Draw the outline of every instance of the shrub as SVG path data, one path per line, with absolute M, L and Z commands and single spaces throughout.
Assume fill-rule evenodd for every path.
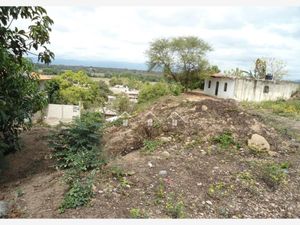
M 117 95 L 116 99 L 113 101 L 112 106 L 112 107 L 120 113 L 127 112 L 131 112 L 133 108 L 132 103 L 130 101 L 129 97 L 125 94 L 124 93 L 122 94 Z
M 157 99 L 160 97 L 167 95 L 178 95 L 182 92 L 182 88 L 180 85 L 173 83 L 175 84 L 170 84 L 163 82 L 158 82 L 155 84 L 145 84 L 141 89 L 139 94 L 138 101 L 139 103 L 143 103 Z
M 72 123 L 67 125 L 61 124 L 61 126 L 50 135 L 49 140 L 50 147 L 52 147 L 54 151 L 53 155 L 57 162 L 58 169 L 67 169 L 64 176 L 66 183 L 69 184 L 69 188 L 60 207 L 60 213 L 64 212 L 68 208 L 75 208 L 84 205 L 88 203 L 93 194 L 92 187 L 94 171 L 86 177 L 82 172 L 95 168 L 105 162 L 101 153 L 100 142 L 101 136 L 101 131 L 103 120 L 100 113 L 88 112 L 83 114 Z
M 62 169 L 70 168 L 74 168 L 83 171 L 96 167 L 99 163 L 103 163 L 103 159 L 101 159 L 100 143 L 102 122 L 103 120 L 101 114 L 97 113 L 89 113 L 82 114 L 81 118 L 76 119 L 74 123 L 68 124 L 55 131 L 50 135 L 49 142 L 54 151 L 53 155 L 57 161 L 57 166 Z
M 64 209 L 72 208 L 76 208 L 84 205 L 88 203 L 90 199 L 93 195 L 92 186 L 92 182 L 93 181 L 89 180 L 85 182 L 82 182 L 82 180 L 76 180 L 76 181 L 72 183 L 70 188 L 68 192 L 67 192 L 59 209 L 62 214 L 66 210 Z

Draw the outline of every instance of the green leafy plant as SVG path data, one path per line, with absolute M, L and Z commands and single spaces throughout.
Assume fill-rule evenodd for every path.
M 214 142 L 219 144 L 223 149 L 228 149 L 230 146 L 235 144 L 235 142 L 232 136 L 232 133 L 228 131 L 225 131 L 225 132 L 213 138 L 213 140 Z
M 226 184 L 223 182 L 217 182 L 215 183 L 210 185 L 207 193 L 208 193 L 209 196 L 213 198 L 219 199 L 223 197 L 228 196 L 228 195 L 233 188 L 235 186 L 227 184 Z
M 166 197 L 165 194 L 166 188 L 163 180 L 161 179 L 160 178 L 159 183 L 155 191 L 155 204 L 157 204 L 157 205 L 161 203 L 164 198 Z
M 101 152 L 100 144 L 101 136 L 101 131 L 103 120 L 101 114 L 97 113 L 88 112 L 81 115 L 81 117 L 77 119 L 72 123 L 67 125 L 62 125 L 50 135 L 49 140 L 50 145 L 54 151 L 53 155 L 57 162 L 57 167 L 61 169 L 67 169 L 64 176 L 65 182 L 69 185 L 69 189 L 65 196 L 60 208 L 60 212 L 63 213 L 68 208 L 75 208 L 84 205 L 88 203 L 93 194 L 92 188 L 93 178 L 95 174 L 95 170 L 92 171 L 87 177 L 85 172 L 95 168 L 105 163 L 105 160 Z
M 77 169 L 81 171 L 85 171 L 94 168 L 99 165 L 105 163 L 104 158 L 102 158 L 101 149 L 100 147 L 101 129 L 103 121 L 101 114 L 97 113 L 93 113 L 89 112 L 84 114 L 73 123 L 64 125 L 56 130 L 50 135 L 49 140 L 50 147 L 54 150 L 53 156 L 57 160 L 57 164 L 58 168 L 64 169 L 69 168 L 73 168 Z
M 166 213 L 173 218 L 184 218 L 185 216 L 185 206 L 183 201 L 177 201 L 177 200 L 172 193 L 171 195 L 168 199 L 165 209 L 166 209 Z
M 287 170 L 289 166 L 289 164 L 287 163 L 279 163 L 269 162 L 261 165 L 260 168 L 261 179 L 272 189 L 276 189 L 279 185 L 286 182 L 287 178 Z
M 147 218 L 147 216 L 143 211 L 138 208 L 131 208 L 130 211 L 130 218 L 138 219 L 139 218 Z
M 65 212 L 65 209 L 72 208 L 76 208 L 87 204 L 92 196 L 93 196 L 92 185 L 92 181 L 90 180 L 84 182 L 81 180 L 77 180 L 72 183 L 68 192 L 66 193 L 62 203 L 59 209 L 61 213 Z

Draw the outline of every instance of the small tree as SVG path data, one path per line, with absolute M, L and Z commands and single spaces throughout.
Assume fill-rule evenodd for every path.
M 185 90 L 192 88 L 195 81 L 199 81 L 205 74 L 209 67 L 208 61 L 205 58 L 206 52 L 213 50 L 207 43 L 200 39 L 196 37 L 190 36 L 192 37 L 182 37 L 165 39 L 165 38 L 160 39 L 156 40 L 150 44 L 150 48 L 147 52 L 149 70 L 159 69 L 163 71 L 164 76 L 168 79 L 178 82 L 184 86 Z
M 276 80 L 280 80 L 285 76 L 288 74 L 288 70 L 285 68 L 287 67 L 286 63 L 282 60 L 274 58 L 264 58 L 265 62 L 266 60 L 267 73 L 273 75 L 273 79 Z
M 132 103 L 131 103 L 129 98 L 126 94 L 122 93 L 123 94 L 119 94 L 114 101 L 112 107 L 120 113 L 126 112 L 130 112 L 132 109 Z
M 38 56 L 38 61 L 49 63 L 54 58 L 54 54 L 46 48 L 46 44 L 50 44 L 49 35 L 53 22 L 47 14 L 46 10 L 41 7 L 0 7 L 0 153 L 6 154 L 15 151 L 18 147 L 18 135 L 21 131 L 29 128 L 31 124 L 31 117 L 33 113 L 41 109 L 45 101 L 43 94 L 39 91 L 37 78 L 31 74 L 32 69 L 32 65 L 29 61 L 24 59 L 24 55 L 32 54 L 32 50 L 39 51 L 36 55 Z M 14 25 L 14 22 L 20 18 L 28 22 L 29 19 L 29 25 L 27 29 L 20 29 Z M 44 50 L 40 51 L 42 47 Z

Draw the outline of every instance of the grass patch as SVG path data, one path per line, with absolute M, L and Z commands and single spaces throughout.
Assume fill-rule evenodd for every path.
M 147 214 L 142 210 L 138 208 L 131 208 L 129 212 L 130 214 L 130 218 L 136 219 L 147 218 L 148 218 Z
M 149 154 L 155 151 L 162 143 L 161 141 L 157 140 L 145 140 L 143 141 L 143 145 L 142 152 L 143 152 L 147 154 Z
M 261 178 L 267 185 L 269 187 L 272 189 L 276 189 L 279 185 L 285 183 L 287 180 L 287 169 L 289 168 L 289 164 L 287 163 L 281 163 L 269 162 L 263 164 L 259 167 L 260 171 L 260 174 Z
M 300 101 L 298 100 L 278 100 L 276 101 L 264 101 L 259 103 L 251 102 L 243 102 L 242 105 L 248 108 L 255 109 L 264 109 L 269 110 L 274 114 L 286 117 L 300 117 Z

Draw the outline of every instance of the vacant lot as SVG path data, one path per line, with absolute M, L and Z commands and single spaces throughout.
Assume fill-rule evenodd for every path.
M 295 218 L 300 216 L 300 154 L 299 143 L 292 134 L 279 132 L 284 128 L 278 129 L 273 127 L 270 121 L 255 111 L 246 110 L 233 101 L 226 101 L 202 98 L 197 101 L 194 96 L 190 102 L 186 96 L 164 98 L 129 120 L 129 127 L 116 126 L 108 127 L 104 135 L 104 150 L 109 160 L 108 164 L 98 170 L 93 187 L 94 197 L 87 206 L 69 210 L 62 214 L 57 211 L 66 190 L 62 177 L 62 172 L 55 170 L 54 163 L 50 158 L 51 152 L 46 143 L 48 128 L 35 128 L 22 136 L 24 150 L 7 158 L 10 165 L 1 181 L 2 198 L 12 203 L 10 217 L 39 218 L 44 217 L 97 218 L 177 218 L 181 217 L 200 218 Z M 247 142 L 253 133 L 264 137 L 270 145 L 271 153 L 257 151 L 248 147 Z M 171 127 L 170 114 L 175 111 L 179 114 L 177 127 Z M 154 126 L 150 129 L 146 123 L 150 112 L 154 113 Z M 282 127 L 290 128 L 288 122 L 286 127 L 283 122 Z

